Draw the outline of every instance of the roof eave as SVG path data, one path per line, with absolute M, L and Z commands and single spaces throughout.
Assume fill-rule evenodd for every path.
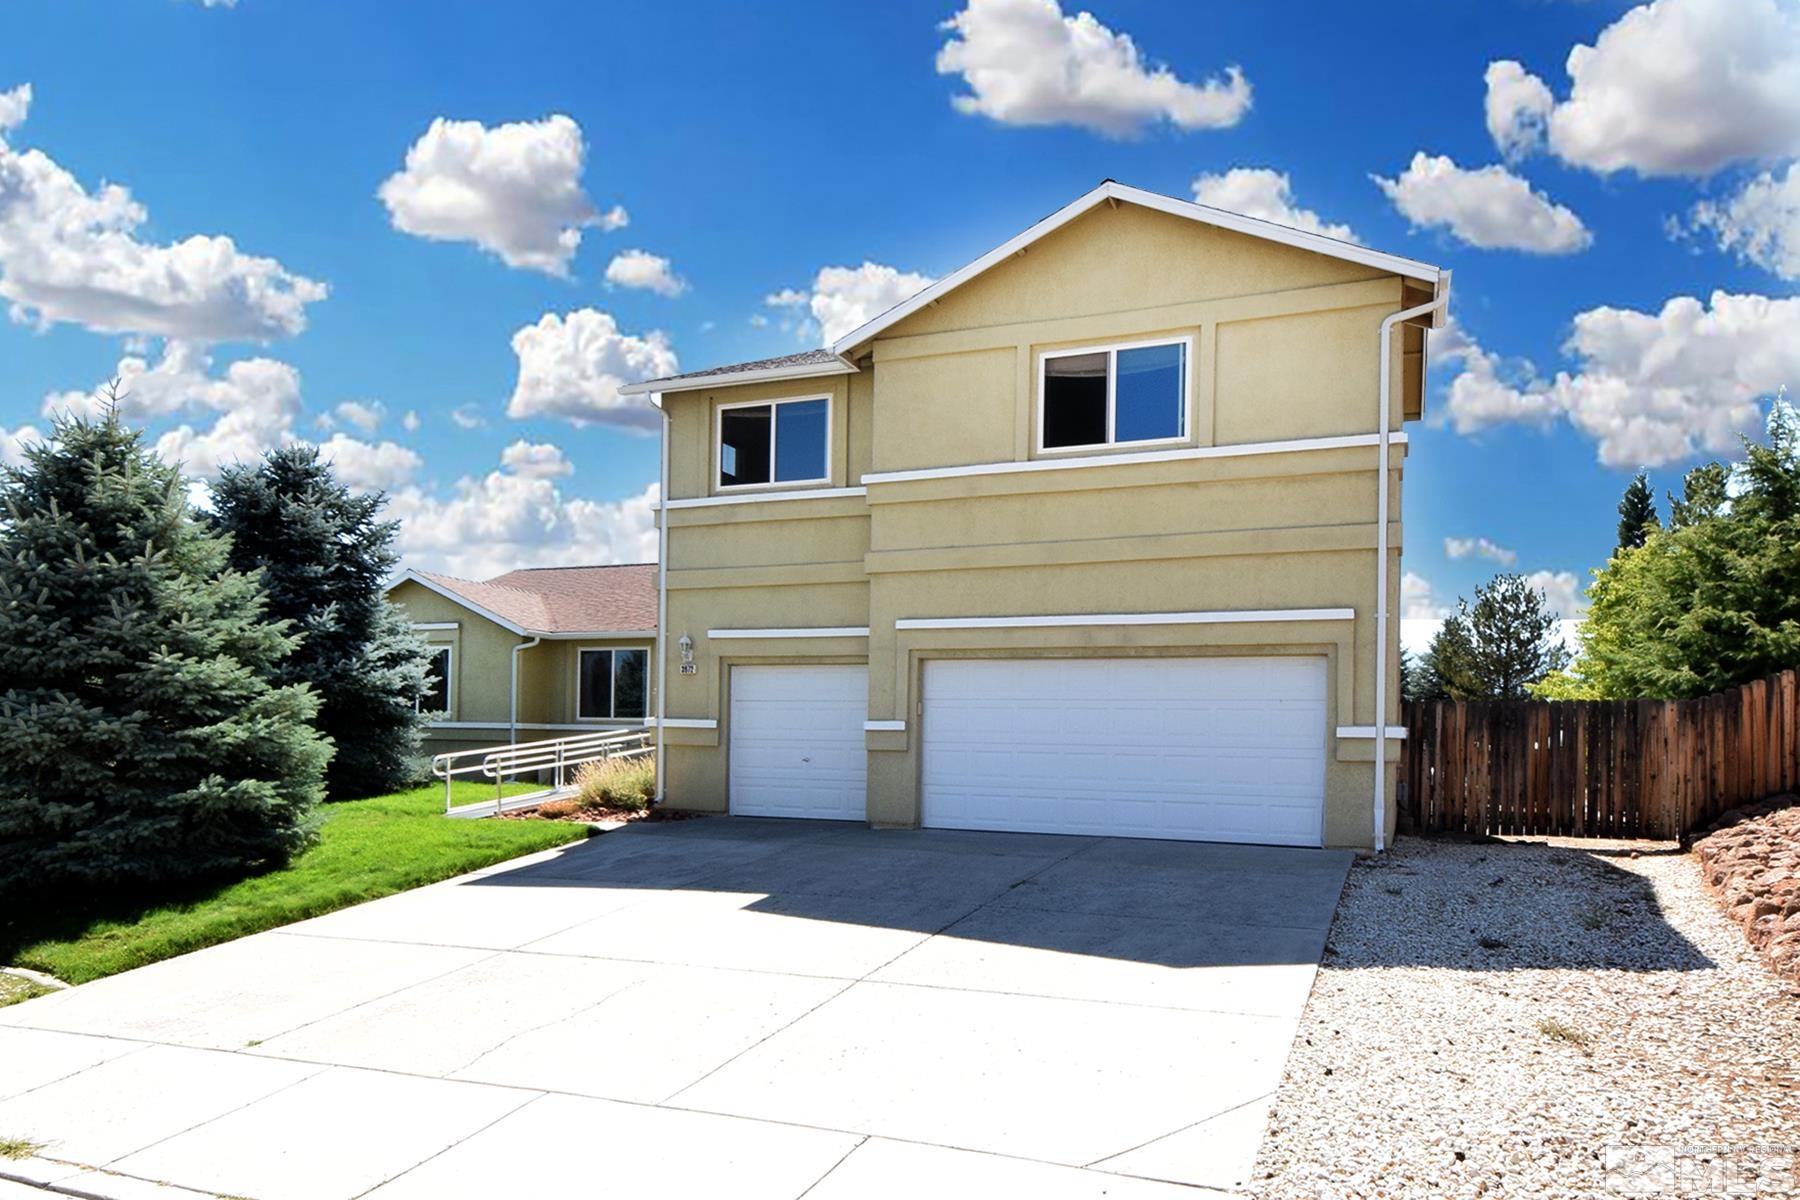
M 1108 180 L 994 249 L 835 341 L 829 348 L 842 356 L 909 316 L 1105 201 L 1124 201 L 1210 225 L 1274 241 L 1431 283 L 1435 290 L 1448 287 L 1448 273 L 1426 263 L 1301 230 L 1151 192 Z
M 619 388 L 620 395 L 634 395 L 703 390 L 751 383 L 841 375 L 857 373 L 858 368 L 840 353 L 836 361 L 764 369 L 753 371 L 643 381 Z

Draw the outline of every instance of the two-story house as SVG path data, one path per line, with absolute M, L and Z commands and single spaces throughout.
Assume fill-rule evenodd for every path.
M 1422 262 L 1108 182 L 823 350 L 652 381 L 627 390 L 651 394 L 665 415 L 659 715 L 663 801 L 675 808 L 922 826 L 1338 846 L 1378 846 L 1391 832 L 1398 687 L 1399 521 L 1405 422 L 1422 414 L 1425 329 L 1442 320 L 1450 276 Z

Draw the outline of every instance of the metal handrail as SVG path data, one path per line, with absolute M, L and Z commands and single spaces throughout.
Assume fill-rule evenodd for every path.
M 649 730 L 612 730 L 563 738 L 524 742 L 436 754 L 431 761 L 431 775 L 444 780 L 446 816 L 484 816 L 536 805 L 572 790 L 574 770 L 584 764 L 616 758 L 636 758 L 653 752 L 652 736 Z M 468 776 L 495 780 L 495 800 L 457 806 L 453 801 L 453 780 Z M 547 788 L 510 797 L 503 794 L 506 781 L 521 775 L 550 773 L 551 781 Z

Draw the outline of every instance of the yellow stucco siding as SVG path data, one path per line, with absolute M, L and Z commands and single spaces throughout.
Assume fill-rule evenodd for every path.
M 731 669 L 746 663 L 868 662 L 868 719 L 906 725 L 866 732 L 869 820 L 903 826 L 919 821 L 919 722 L 923 663 L 941 657 L 1317 655 L 1327 663 L 1325 844 L 1369 845 L 1373 758 L 1368 742 L 1337 738 L 1335 726 L 1374 724 L 1373 666 L 1383 653 L 1392 681 L 1386 719 L 1397 720 L 1400 475 L 1406 447 L 1395 444 L 1390 465 L 1389 639 L 1375 644 L 1377 331 L 1383 318 L 1419 298 L 1396 275 L 1126 204 L 1099 207 L 911 315 L 855 351 L 861 372 L 835 384 L 832 488 L 866 487 L 866 495 L 669 509 L 667 715 L 690 725 L 663 730 L 667 803 L 719 812 L 728 808 Z M 1028 466 L 1070 457 L 1038 448 L 1039 364 L 1046 350 L 1179 336 L 1190 343 L 1186 435 L 1148 455 L 1128 444 L 1078 454 L 1072 467 Z M 816 380 L 665 394 L 672 430 L 670 496 L 677 501 L 713 497 L 714 415 L 719 404 L 827 391 Z M 986 629 L 901 629 L 896 621 L 943 618 L 1249 611 L 1350 610 L 1348 618 Z M 1417 409 L 1420 336 L 1413 330 L 1394 340 L 1396 427 Z M 866 638 L 711 640 L 707 630 L 867 626 Z M 673 642 L 683 631 L 695 640 L 695 674 L 678 676 Z
M 442 725 L 427 731 L 427 749 L 434 752 L 505 743 L 511 726 L 511 687 L 514 647 L 530 640 L 491 620 L 471 608 L 408 579 L 390 590 L 388 597 L 403 608 L 414 625 L 443 626 L 418 631 L 429 644 L 451 646 L 452 706 Z M 642 637 L 621 639 L 546 639 L 518 653 L 518 731 L 521 741 L 572 735 L 583 728 L 642 725 L 638 720 L 582 721 L 577 710 L 577 654 L 582 647 L 648 650 L 650 667 L 650 711 L 654 713 L 655 638 Z

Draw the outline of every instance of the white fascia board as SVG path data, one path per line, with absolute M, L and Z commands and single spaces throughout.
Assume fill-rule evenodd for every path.
M 816 499 L 829 499 L 866 496 L 866 487 L 819 488 L 712 496 L 669 500 L 660 507 L 669 509 L 681 509 L 752 503 Z
M 1371 725 L 1363 726 L 1338 726 L 1334 732 L 1339 739 L 1374 739 L 1377 734 L 1376 726 Z M 1407 736 L 1407 728 L 1402 725 L 1391 725 L 1387 727 L 1385 736 L 1390 739 L 1404 740 Z
M 863 485 L 935 479 L 1210 459 L 1379 446 L 1379 434 L 1371 433 L 1259 443 L 1075 456 L 872 473 L 861 476 Z M 1389 439 L 1391 445 L 1406 445 L 1408 436 L 1403 432 L 1394 432 Z
M 700 719 L 665 717 L 659 720 L 655 718 L 649 719 L 645 724 L 654 727 L 659 725 L 664 728 L 677 729 L 699 729 L 708 730 L 718 728 L 718 723 L 716 719 Z
M 1448 288 L 1448 273 L 1429 264 L 1312 233 L 1151 192 L 1109 180 L 984 255 L 895 306 L 833 343 L 830 348 L 840 356 L 1107 200 L 1124 201 L 1194 221 L 1277 242 L 1431 283 L 1435 294 Z
M 644 381 L 627 385 L 618 389 L 620 395 L 632 395 L 704 390 L 768 381 L 793 380 L 858 373 L 858 368 L 847 359 L 840 356 L 836 361 L 784 367 L 773 367 L 741 372 L 723 372 L 713 375 L 684 378 L 679 377 Z
M 536 631 L 530 630 L 474 602 L 462 595 L 413 570 L 408 570 L 399 582 L 413 582 L 476 614 L 521 637 L 543 636 Z
M 546 640 L 579 640 L 583 639 L 642 640 L 655 640 L 656 630 L 603 630 L 601 631 L 554 632 L 544 632 L 536 634 Z
M 870 629 L 866 627 L 799 627 L 777 628 L 725 628 L 708 630 L 708 637 L 715 639 L 792 638 L 869 637 Z
M 1342 621 L 1355 619 L 1353 608 L 1321 608 L 1315 609 L 1209 611 L 1147 613 L 1073 614 L 1031 616 L 917 618 L 896 620 L 895 629 L 980 629 L 1215 624 L 1266 622 Z

